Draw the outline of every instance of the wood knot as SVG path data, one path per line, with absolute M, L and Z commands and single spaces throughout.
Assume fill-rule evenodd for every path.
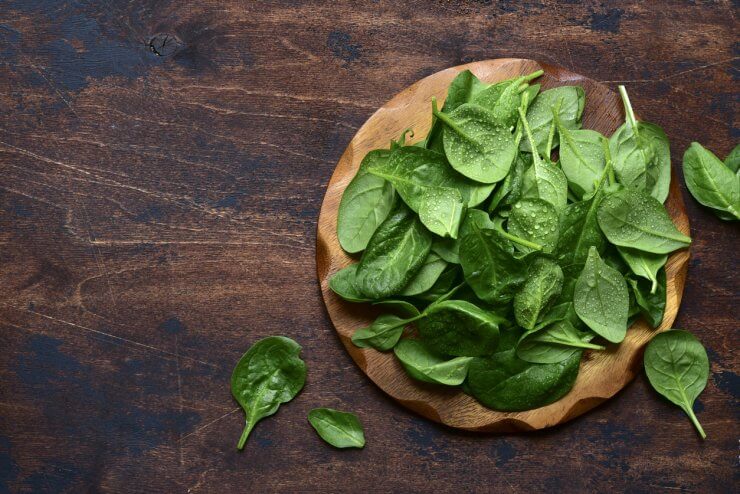
M 170 56 L 179 51 L 183 44 L 177 36 L 167 33 L 161 33 L 153 36 L 148 43 L 149 49 L 157 56 L 165 57 Z

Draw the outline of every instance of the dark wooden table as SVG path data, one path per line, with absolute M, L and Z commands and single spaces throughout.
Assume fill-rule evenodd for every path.
M 0 492 L 432 492 L 631 491 L 738 492 L 738 360 L 738 225 L 721 222 L 685 194 L 694 240 L 688 283 L 676 326 L 693 331 L 708 348 L 713 373 L 696 409 L 709 438 L 703 443 L 681 411 L 654 394 L 643 376 L 608 403 L 566 425 L 536 433 L 494 436 L 456 432 L 413 415 L 384 395 L 357 369 L 338 341 L 325 312 L 316 281 L 314 251 L 316 222 L 326 183 L 346 144 L 372 111 L 415 80 L 452 65 L 493 57 L 527 57 L 557 64 L 614 86 L 625 83 L 642 118 L 660 124 L 670 136 L 676 170 L 689 141 L 698 140 L 723 157 L 737 141 L 738 74 L 737 9 L 732 2 L 560 2 L 546 1 L 314 2 L 231 0 L 0 0 Z M 300 341 L 309 370 L 308 384 L 298 398 L 258 425 L 244 453 L 234 449 L 244 420 L 229 392 L 228 380 L 235 361 L 256 338 L 282 333 Z M 354 410 L 365 424 L 368 443 L 363 451 L 336 451 L 323 443 L 307 425 L 306 413 L 316 405 Z

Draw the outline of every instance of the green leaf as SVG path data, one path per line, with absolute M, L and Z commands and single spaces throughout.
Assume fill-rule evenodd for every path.
M 399 294 L 403 296 L 411 296 L 418 295 L 430 289 L 435 283 L 447 266 L 447 262 L 433 252 L 430 252 L 424 262 L 421 268 Z
M 325 442 L 337 448 L 363 448 L 365 444 L 365 440 L 363 428 L 361 423 L 354 413 L 343 412 L 328 408 L 317 408 L 310 411 L 308 415 L 308 420 L 311 425 Z
M 650 281 L 651 283 L 650 293 L 655 293 L 658 284 L 657 277 L 657 273 L 665 264 L 668 258 L 667 254 L 656 254 L 644 252 L 626 247 L 616 247 L 619 253 L 634 274 Z
M 419 220 L 405 205 L 399 204 L 390 214 L 373 235 L 359 263 L 355 278 L 355 285 L 360 293 L 371 299 L 382 299 L 400 292 L 416 274 L 422 266 L 431 248 L 432 237 Z
M 472 104 L 464 104 L 449 114 L 437 112 L 434 114 L 445 124 L 443 141 L 445 153 L 452 167 L 466 177 L 479 182 L 491 184 L 501 180 L 506 176 L 517 153 L 517 143 L 508 128 L 496 120 L 495 116 L 483 108 Z
M 657 334 L 646 347 L 644 355 L 644 366 L 649 381 L 655 390 L 673 403 L 680 407 L 689 417 L 703 439 L 706 435 L 693 411 L 693 404 L 706 385 L 709 373 L 709 362 L 705 349 L 693 335 L 685 331 L 679 330 L 672 330 Z
M 623 189 L 606 195 L 598 208 L 597 217 L 599 225 L 609 241 L 614 245 L 636 249 L 657 254 L 665 254 L 687 246 L 691 243 L 691 239 L 682 233 L 676 228 L 664 207 L 659 201 L 646 193 L 628 189 Z
M 375 150 L 369 152 L 363 160 L 357 173 L 343 193 L 338 211 L 337 224 L 337 234 L 340 244 L 344 250 L 350 253 L 360 252 L 365 249 L 373 233 L 387 216 L 394 204 L 395 194 L 392 185 L 383 179 L 368 173 L 368 168 L 377 163 L 386 162 L 390 154 L 388 150 Z
M 516 203 L 520 198 L 522 193 L 523 181 L 524 175 L 529 165 L 523 158 L 520 152 L 515 160 L 509 172 L 506 177 L 497 187 L 492 197 L 487 210 L 492 213 L 497 210 Z
M 581 352 L 575 352 L 571 357 L 554 364 L 539 364 L 527 362 L 517 357 L 515 348 L 496 352 L 490 358 L 476 358 L 470 364 L 468 372 L 467 387 L 470 393 L 484 405 L 495 410 L 512 412 L 535 409 L 557 401 L 568 393 L 576 380 L 581 356 Z
M 735 173 L 712 153 L 697 142 L 693 142 L 684 154 L 683 163 L 683 171 L 687 187 L 695 199 L 702 204 L 710 208 L 723 220 L 735 220 L 740 219 L 740 174 Z
M 726 156 L 724 163 L 733 173 L 737 173 L 740 168 L 740 143 Z
M 533 139 L 540 155 L 549 156 L 551 150 L 545 150 L 550 129 L 553 123 L 553 114 L 552 109 L 562 99 L 558 114 L 563 126 L 569 129 L 580 129 L 582 116 L 585 105 L 585 94 L 583 88 L 575 86 L 562 86 L 541 92 L 527 110 L 526 117 L 532 132 Z M 529 140 L 522 140 L 520 147 L 522 151 L 531 152 L 533 147 Z M 557 146 L 557 139 L 552 144 Z
M 540 330 L 529 331 L 522 336 L 518 343 L 516 351 L 518 357 L 523 360 L 534 363 L 549 364 L 561 362 L 579 353 L 584 349 L 605 350 L 603 346 L 589 343 L 595 335 L 589 332 L 578 331 L 568 320 L 563 320 Z
M 598 224 L 597 217 L 597 211 L 603 197 L 603 188 L 599 187 L 591 198 L 570 204 L 565 209 L 561 217 L 560 232 L 555 251 L 557 257 L 562 264 L 581 264 L 586 261 L 590 247 L 595 247 L 600 254 L 604 252 L 607 242 Z
M 449 237 L 443 238 L 434 238 L 432 245 L 431 250 L 448 263 L 459 264 L 459 239 L 462 235 L 458 232 L 458 238 L 454 239 Z
M 589 249 L 589 255 L 582 271 L 575 285 L 574 294 L 574 306 L 577 316 L 592 330 L 612 343 L 619 343 L 624 339 L 626 332 L 629 307 L 629 294 L 626 282 L 620 273 L 603 262 L 594 246 Z
M 387 299 L 379 301 L 373 303 L 374 306 L 378 306 L 392 310 L 397 314 L 405 318 L 411 318 L 420 315 L 418 308 L 413 304 L 405 300 L 395 299 Z
M 271 336 L 258 341 L 241 357 L 231 376 L 231 393 L 246 413 L 246 424 L 237 446 L 241 450 L 255 424 L 262 419 L 276 413 L 280 405 L 293 399 L 304 386 L 306 375 L 306 366 L 299 356 L 302 347 L 290 338 L 279 336 Z
M 377 317 L 369 327 L 359 329 L 354 332 L 351 338 L 354 345 L 360 348 L 366 348 L 371 347 L 381 351 L 387 351 L 394 347 L 398 342 L 406 326 L 424 316 L 420 315 L 408 318 L 404 318 L 394 315 L 388 314 L 384 314 Z
M 570 188 L 579 199 L 591 194 L 602 176 L 606 164 L 605 145 L 606 139 L 598 132 L 591 130 L 571 130 L 559 123 L 557 132 L 560 137 L 560 149 L 559 153 L 560 165 L 567 179 Z
M 526 280 L 516 294 L 513 303 L 516 321 L 522 327 L 530 330 L 534 328 L 541 315 L 548 309 L 561 293 L 564 279 L 562 269 L 554 262 L 544 258 L 536 258 L 529 268 Z
M 346 301 L 358 303 L 363 302 L 367 302 L 371 300 L 360 291 L 356 283 L 356 272 L 359 264 L 351 264 L 334 274 L 330 280 L 329 285 L 330 289 Z
M 433 304 L 425 311 L 426 316 L 417 322 L 417 327 L 422 340 L 431 350 L 442 355 L 463 356 L 479 356 L 491 353 L 497 347 L 499 336 L 499 325 L 505 320 L 468 302 L 460 300 L 448 300 Z
M 666 276 L 665 269 L 660 269 L 656 275 L 657 285 L 655 290 L 651 293 L 651 282 L 641 279 L 625 278 L 631 289 L 640 312 L 653 329 L 657 328 L 661 323 L 663 319 L 666 305 Z
M 514 204 L 507 223 L 508 233 L 531 242 L 539 244 L 544 252 L 548 253 L 554 251 L 559 235 L 559 213 L 552 204 L 541 199 L 525 198 Z M 523 246 L 518 247 L 524 252 L 530 252 L 534 249 Z
M 451 386 L 461 385 L 467 375 L 468 366 L 473 357 L 457 357 L 450 360 L 445 359 L 431 352 L 418 340 L 402 339 L 394 349 L 395 354 L 408 374 L 413 378 L 420 381 Z

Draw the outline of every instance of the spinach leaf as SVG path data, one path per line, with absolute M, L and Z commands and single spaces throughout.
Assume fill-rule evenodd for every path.
M 521 94 L 526 91 L 528 87 L 527 83 L 543 74 L 543 70 L 539 70 L 528 75 L 502 81 L 487 87 L 475 95 L 471 102 L 484 108 L 490 111 L 498 121 L 511 128 L 516 124 L 518 117 L 517 110 L 521 103 Z
M 490 353 L 497 347 L 499 336 L 499 325 L 506 320 L 479 308 L 471 303 L 460 300 L 448 300 L 430 305 L 425 312 L 426 316 L 416 324 L 420 335 L 425 344 L 433 351 L 440 354 L 465 357 L 482 356 Z
M 709 363 L 706 351 L 699 341 L 690 333 L 676 329 L 657 334 L 647 346 L 644 355 L 644 366 L 649 381 L 655 390 L 673 403 L 680 407 L 689 417 L 703 439 L 707 437 L 693 411 L 693 404 L 706 385 L 709 373 Z
M 420 381 L 451 386 L 461 385 L 467 375 L 468 366 L 473 357 L 457 357 L 450 360 L 445 359 L 429 351 L 420 341 L 411 339 L 402 339 L 394 349 L 395 354 L 408 374 L 413 378 Z
M 538 408 L 557 401 L 569 392 L 577 377 L 582 352 L 576 352 L 570 357 L 560 362 L 552 364 L 539 364 L 527 362 L 517 357 L 515 348 L 496 352 L 490 358 L 476 358 L 469 364 L 467 387 L 470 393 L 485 406 L 499 411 L 520 411 Z
M 347 412 L 343 412 L 328 408 L 317 408 L 310 411 L 308 415 L 308 421 L 324 441 L 333 446 L 339 448 L 363 448 L 365 444 L 364 430 L 361 423 L 355 414 Z
M 504 180 L 500 182 L 492 197 L 487 210 L 492 213 L 502 207 L 510 206 L 518 201 L 521 197 L 523 180 L 524 174 L 529 166 L 520 153 L 515 160 L 509 172 Z
M 629 294 L 626 282 L 620 273 L 602 261 L 595 247 L 591 247 L 585 265 L 575 285 L 573 302 L 576 314 L 592 330 L 612 343 L 619 343 L 624 339 L 626 332 L 629 307 Z
M 633 294 L 640 313 L 643 315 L 650 326 L 655 329 L 660 325 L 663 319 L 666 305 L 666 276 L 665 269 L 660 269 L 657 274 L 657 288 L 652 292 L 651 283 L 642 279 L 625 278 Z
M 578 331 L 568 320 L 562 320 L 543 329 L 531 331 L 524 334 L 519 341 L 515 352 L 519 358 L 528 362 L 546 364 L 551 364 L 561 362 L 579 353 L 584 349 L 605 350 L 605 347 L 589 343 L 595 335 L 591 333 Z
M 650 293 L 655 293 L 658 285 L 657 276 L 658 271 L 664 266 L 668 258 L 667 254 L 655 254 L 640 251 L 626 247 L 617 247 L 618 252 L 634 274 L 650 281 L 651 283 Z
M 369 152 L 363 160 L 357 173 L 343 193 L 338 210 L 337 225 L 337 234 L 340 244 L 345 251 L 351 253 L 359 252 L 365 249 L 373 233 L 387 216 L 393 206 L 395 198 L 393 186 L 382 178 L 369 174 L 368 170 L 373 164 L 386 162 L 390 154 L 388 150 L 375 150 Z
M 439 112 L 434 101 L 433 113 L 444 123 L 443 140 L 445 153 L 452 167 L 463 175 L 476 181 L 489 184 L 501 181 L 506 176 L 517 153 L 517 143 L 507 127 L 496 120 L 493 114 L 481 107 L 471 104 L 464 104 L 448 114 Z
M 509 233 L 527 241 L 538 244 L 543 252 L 549 253 L 555 249 L 559 234 L 559 214 L 553 205 L 545 200 L 533 198 L 525 198 L 514 204 L 507 223 Z M 536 249 L 517 244 L 522 252 L 530 252 Z
M 304 386 L 306 375 L 306 366 L 299 356 L 301 348 L 296 342 L 289 338 L 281 336 L 271 336 L 258 341 L 241 357 L 231 376 L 231 393 L 246 413 L 246 424 L 237 446 L 238 450 L 242 450 L 251 431 L 258 421 L 277 412 L 280 405 L 293 399 Z
M 392 310 L 397 314 L 405 318 L 410 318 L 418 316 L 420 313 L 417 307 L 413 304 L 405 300 L 395 299 L 388 299 L 379 301 L 373 303 L 374 306 L 378 306 Z
M 442 238 L 434 238 L 432 245 L 431 250 L 448 263 L 459 264 L 459 239 L 462 233 L 458 233 L 458 238 L 454 239 L 450 237 Z
M 740 143 L 726 156 L 724 163 L 733 173 L 737 173 L 740 168 Z
M 526 272 L 523 260 L 515 257 L 512 245 L 498 230 L 481 228 L 473 222 L 469 231 L 461 238 L 460 259 L 465 279 L 478 297 L 489 303 L 507 303 L 512 299 L 516 291 L 526 278 Z
M 536 148 L 540 155 L 549 156 L 551 150 L 546 148 L 549 131 L 553 123 L 553 116 L 552 109 L 562 99 L 558 114 L 563 126 L 569 129 L 577 129 L 581 127 L 581 121 L 585 103 L 585 92 L 581 87 L 573 86 L 562 86 L 541 92 L 527 110 L 526 118 L 530 126 L 533 140 L 523 140 L 520 145 L 522 151 L 531 152 Z M 553 140 L 553 146 L 557 145 L 557 140 Z
M 330 289 L 346 301 L 359 303 L 360 302 L 367 302 L 371 300 L 361 292 L 356 283 L 356 272 L 359 264 L 351 264 L 334 274 L 330 280 L 329 285 Z
M 735 173 L 712 153 L 697 142 L 693 142 L 684 154 L 683 161 L 683 171 L 686 184 L 693 197 L 703 205 L 712 209 L 718 217 L 724 220 L 740 220 L 740 174 Z
M 405 205 L 399 204 L 375 232 L 360 260 L 355 277 L 355 285 L 359 292 L 372 299 L 381 299 L 400 292 L 419 271 L 431 248 L 432 237 L 419 220 Z
M 597 217 L 599 225 L 609 241 L 614 245 L 636 249 L 657 254 L 665 254 L 687 246 L 692 242 L 690 238 L 678 231 L 664 207 L 659 201 L 646 193 L 635 190 L 623 189 L 608 194 L 603 200 L 598 208 Z
M 562 269 L 553 261 L 541 257 L 535 259 L 528 269 L 527 278 L 515 296 L 513 302 L 515 318 L 518 324 L 522 327 L 530 330 L 534 328 L 541 315 L 548 309 L 561 293 L 564 279 Z
M 434 284 L 427 290 L 415 296 L 416 299 L 428 302 L 433 302 L 437 300 L 455 287 L 461 277 L 461 269 L 459 265 L 452 265 L 448 264 L 446 268 Z
M 430 252 L 424 262 L 421 268 L 399 294 L 403 296 L 413 296 L 418 295 L 428 290 L 433 286 L 447 266 L 447 263 L 434 252 Z
M 384 314 L 377 317 L 373 323 L 368 327 L 359 329 L 354 332 L 351 338 L 354 345 L 360 348 L 366 348 L 371 347 L 381 351 L 387 351 L 394 347 L 398 342 L 401 337 L 406 326 L 415 321 L 423 317 L 423 315 L 418 315 L 408 318 L 404 318 L 394 315 L 388 314 Z
M 560 148 L 559 153 L 560 165 L 567 179 L 569 187 L 579 199 L 591 194 L 602 176 L 606 163 L 605 149 L 608 149 L 606 138 L 596 131 L 590 130 L 571 130 L 566 127 L 556 118 L 560 140 Z

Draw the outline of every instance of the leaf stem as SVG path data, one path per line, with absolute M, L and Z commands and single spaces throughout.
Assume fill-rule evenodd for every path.
M 687 414 L 698 431 L 702 439 L 706 439 L 706 434 L 694 413 L 693 409 L 688 405 L 683 409 Z
M 243 449 L 247 439 L 252 429 L 254 424 L 249 422 L 247 422 L 244 428 L 236 448 L 239 450 Z
M 541 245 L 527 240 L 511 234 L 505 231 L 501 227 L 497 227 L 497 231 L 501 234 L 506 238 L 513 242 L 526 247 L 531 248 L 538 251 L 542 250 L 543 247 Z
M 527 75 L 523 76 L 523 81 L 528 82 L 541 76 L 544 74 L 544 71 L 541 69 Z
M 605 167 L 608 174 L 609 180 L 609 184 L 613 186 L 616 182 L 616 179 L 613 167 L 609 145 L 608 140 L 604 138 L 602 141 L 602 146 L 604 150 L 605 158 Z
M 625 86 L 619 84 L 618 89 L 624 105 L 625 113 L 628 125 L 630 126 L 636 136 L 638 134 L 637 123 L 629 97 L 626 90 Z
M 433 97 L 432 100 L 433 109 L 432 107 L 433 115 L 436 117 L 449 127 L 468 141 L 478 143 L 474 139 L 469 136 L 448 116 L 438 110 L 436 101 L 436 97 Z
M 541 164 L 541 160 L 539 154 L 539 152 L 533 137 L 528 123 L 526 119 L 526 115 L 523 109 L 520 107 L 518 110 L 520 116 L 520 120 L 523 126 L 529 143 L 532 151 L 533 160 L 535 164 Z
M 558 99 L 557 104 L 551 108 L 553 116 L 553 121 L 550 127 L 548 135 L 547 145 L 546 152 L 548 155 L 548 162 L 550 157 L 549 157 L 552 147 L 556 126 L 558 127 L 558 131 L 560 132 L 560 127 L 559 112 L 564 98 L 562 97 Z
M 566 343 L 561 343 L 565 345 L 578 348 L 598 350 L 598 351 L 602 351 L 606 350 L 606 347 L 586 342 L 575 342 L 569 341 Z

